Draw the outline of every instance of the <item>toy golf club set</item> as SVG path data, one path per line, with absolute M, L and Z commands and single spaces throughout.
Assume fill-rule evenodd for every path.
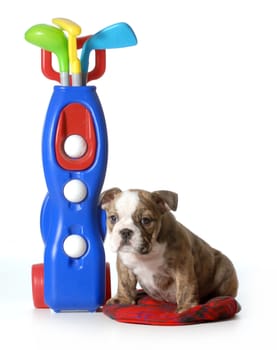
M 42 71 L 47 78 L 58 81 L 62 85 L 55 86 L 46 116 L 42 141 L 42 153 L 44 172 L 48 190 L 41 212 L 41 233 L 45 245 L 44 264 L 34 265 L 32 269 L 32 282 L 34 303 L 36 307 L 49 307 L 55 311 L 70 310 L 83 310 L 96 311 L 110 295 L 109 269 L 105 262 L 103 243 L 105 236 L 105 213 L 97 206 L 105 175 L 107 162 L 107 133 L 103 111 L 94 86 L 85 85 L 89 81 L 99 78 L 105 72 L 105 49 L 135 45 L 137 41 L 133 30 L 125 23 L 118 23 L 104 29 L 92 36 L 77 38 L 81 31 L 80 26 L 68 19 L 56 18 L 52 20 L 55 25 L 39 24 L 32 27 L 24 34 L 26 40 L 42 49 Z M 95 68 L 88 73 L 90 52 L 95 49 Z M 60 73 L 56 73 L 52 66 L 52 53 L 57 56 Z M 77 48 L 82 48 L 80 60 L 77 54 Z
M 149 302 L 143 295 L 136 305 L 104 305 L 111 293 L 109 264 L 105 260 L 105 254 L 103 244 L 106 233 L 106 217 L 98 202 L 105 176 L 107 163 L 108 143 L 105 119 L 102 107 L 94 86 L 87 85 L 88 82 L 99 78 L 104 74 L 106 66 L 106 50 L 137 45 L 136 34 L 129 25 L 122 22 L 106 27 L 95 34 L 79 37 L 82 28 L 71 20 L 64 18 L 53 18 L 53 25 L 37 24 L 28 29 L 25 34 L 25 40 L 41 48 L 41 68 L 44 75 L 49 79 L 57 81 L 61 84 L 55 86 L 46 114 L 42 138 L 42 156 L 44 173 L 48 191 L 42 206 L 40 219 L 41 233 L 44 244 L 44 263 L 32 265 L 32 289 L 35 308 L 49 308 L 57 312 L 66 311 L 87 311 L 94 312 L 102 307 L 105 314 L 121 322 L 152 324 L 184 324 L 230 318 L 239 310 L 235 300 L 220 301 L 220 312 L 216 313 L 213 303 L 213 315 L 206 318 L 208 305 L 200 306 L 206 308 L 205 317 L 199 320 L 199 307 L 184 315 L 179 315 L 168 309 L 168 303 Z M 52 54 L 57 57 L 59 73 L 52 67 Z M 89 71 L 90 53 L 94 51 L 94 68 Z M 80 59 L 77 50 L 81 50 Z

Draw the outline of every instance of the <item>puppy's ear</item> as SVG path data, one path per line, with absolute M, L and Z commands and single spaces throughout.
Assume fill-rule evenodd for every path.
M 178 194 L 174 192 L 161 190 L 163 191 L 158 191 L 152 192 L 152 197 L 159 207 L 162 213 L 164 213 L 167 211 L 171 210 L 176 211 L 178 203 Z
M 112 188 L 108 190 L 101 193 L 99 200 L 99 204 L 100 204 L 102 209 L 107 209 L 109 203 L 114 199 L 117 194 L 123 192 L 118 188 Z

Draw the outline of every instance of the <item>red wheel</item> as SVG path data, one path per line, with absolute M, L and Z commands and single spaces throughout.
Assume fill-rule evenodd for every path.
M 105 302 L 106 304 L 107 300 L 111 298 L 111 279 L 110 268 L 110 264 L 108 263 L 106 263 L 106 283 L 105 298 Z
M 34 306 L 37 308 L 50 308 L 45 304 L 44 297 L 44 265 L 42 264 L 34 264 L 36 265 L 32 265 L 32 289 Z

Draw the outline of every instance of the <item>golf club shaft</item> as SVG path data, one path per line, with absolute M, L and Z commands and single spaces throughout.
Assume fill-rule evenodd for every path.
M 79 86 L 83 85 L 82 82 L 82 74 L 80 73 L 72 73 L 72 86 Z
M 68 86 L 70 85 L 69 74 L 66 72 L 60 72 L 60 82 L 62 86 Z

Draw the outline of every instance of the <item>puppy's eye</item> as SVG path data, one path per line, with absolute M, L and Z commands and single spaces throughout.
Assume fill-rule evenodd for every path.
M 152 219 L 148 217 L 142 217 L 141 220 L 141 224 L 144 225 L 149 225 L 152 221 Z
M 114 225 L 118 220 L 118 217 L 116 215 L 113 215 L 109 216 L 109 219 L 110 223 Z

